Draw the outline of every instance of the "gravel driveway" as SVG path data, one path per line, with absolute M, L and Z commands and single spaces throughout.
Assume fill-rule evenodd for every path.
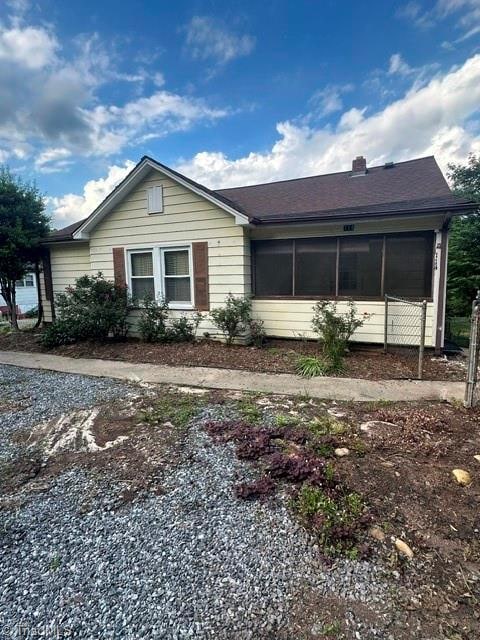
M 117 494 L 102 476 L 76 469 L 66 470 L 53 480 L 47 490 L 29 494 L 15 510 L 4 507 L 0 512 L 0 638 L 121 638 L 138 639 L 163 638 L 287 639 L 323 637 L 320 609 L 302 614 L 303 597 L 346 598 L 352 605 L 367 603 L 381 608 L 388 590 L 379 569 L 366 562 L 343 561 L 326 569 L 312 541 L 291 517 L 282 499 L 265 503 L 240 501 L 233 497 L 232 484 L 251 478 L 252 470 L 237 460 L 231 447 L 214 445 L 201 428 L 201 420 L 223 409 L 206 407 L 189 429 L 182 458 L 164 477 L 164 495 L 153 495 L 118 507 Z M 0 459 L 7 460 L 19 452 L 11 439 L 15 433 L 73 408 L 87 408 L 113 398 L 126 398 L 133 390 L 129 385 L 109 380 L 0 367 Z M 353 613 L 349 616 L 353 638 L 389 638 L 376 628 L 357 621 Z M 2 413 L 1 402 L 14 401 L 19 404 Z M 299 619 L 306 635 L 296 635 L 293 629 Z

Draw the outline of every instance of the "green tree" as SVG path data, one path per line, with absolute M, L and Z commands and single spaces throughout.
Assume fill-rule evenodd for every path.
M 458 216 L 453 219 L 450 232 L 447 298 L 448 314 L 455 316 L 469 316 L 471 309 L 471 303 L 480 287 L 480 205 L 477 211 L 467 216 Z M 448 176 L 452 183 L 453 189 L 456 194 L 480 203 L 480 157 L 471 154 L 466 165 L 456 164 L 449 165 Z
M 39 259 L 40 241 L 49 231 L 49 219 L 45 212 L 45 203 L 35 184 L 25 182 L 18 177 L 14 176 L 7 167 L 0 167 L 0 291 L 9 309 L 12 327 L 18 329 L 16 313 L 16 281 L 20 279 L 31 269 L 36 267 Z

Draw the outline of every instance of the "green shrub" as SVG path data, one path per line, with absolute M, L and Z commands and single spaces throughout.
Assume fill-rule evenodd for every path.
M 236 337 L 246 330 L 251 320 L 251 301 L 247 298 L 236 297 L 229 293 L 226 299 L 225 306 L 214 309 L 210 312 L 210 316 L 214 324 L 224 335 L 227 345 L 231 345 Z
M 172 320 L 169 327 L 167 329 L 166 337 L 168 341 L 175 342 L 190 342 L 195 340 L 198 327 L 203 317 L 201 313 L 197 312 L 192 316 L 183 315 Z
M 146 342 L 181 342 L 192 341 L 195 339 L 198 326 L 203 317 L 201 313 L 196 312 L 193 316 L 182 315 L 169 321 L 169 309 L 168 304 L 164 299 L 156 300 L 150 296 L 146 296 L 144 300 L 138 325 L 139 330 L 142 340 Z
M 319 337 L 320 342 L 322 343 L 324 352 L 329 362 L 330 372 L 340 372 L 343 368 L 343 359 L 347 351 L 349 341 L 356 329 L 362 326 L 366 320 L 371 316 L 364 314 L 362 318 L 357 318 L 357 311 L 355 303 L 350 299 L 347 304 L 349 308 L 345 314 L 337 313 L 337 306 L 336 302 L 330 301 L 319 301 L 313 306 L 314 315 L 312 321 L 312 326 L 313 330 Z
M 143 341 L 148 342 L 161 342 L 166 341 L 166 325 L 168 317 L 168 303 L 163 299 L 157 300 L 150 296 L 145 296 L 138 324 L 139 332 Z
M 258 320 L 252 319 L 249 324 L 251 344 L 257 348 L 261 348 L 265 345 L 266 341 L 266 333 L 263 320 Z
M 103 278 L 100 272 L 94 276 L 85 275 L 77 279 L 75 285 L 67 288 L 65 292 L 57 295 L 56 304 L 58 319 L 44 331 L 41 341 L 44 347 L 50 348 L 62 344 L 67 344 L 89 339 L 93 340 L 104 341 L 110 336 L 117 339 L 126 337 L 127 331 L 128 299 L 126 287 L 118 285 Z
M 43 347 L 50 349 L 62 345 L 71 344 L 78 341 L 72 333 L 70 324 L 60 319 L 53 323 L 49 324 L 41 335 L 40 341 Z

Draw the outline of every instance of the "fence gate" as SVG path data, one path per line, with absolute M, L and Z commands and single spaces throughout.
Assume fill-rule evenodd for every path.
M 389 347 L 400 347 L 415 360 L 417 371 L 417 379 L 423 379 L 423 369 L 427 304 L 426 300 L 421 302 L 385 295 L 384 338 L 384 352 L 387 353 Z
M 480 290 L 478 290 L 476 299 L 472 302 L 472 308 L 470 337 L 467 372 L 467 376 L 465 398 L 464 405 L 470 408 L 476 406 L 480 401 L 480 390 L 478 384 L 478 374 L 480 354 Z

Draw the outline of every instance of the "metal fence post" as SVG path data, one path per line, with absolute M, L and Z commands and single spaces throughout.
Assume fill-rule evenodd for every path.
M 464 403 L 465 407 L 470 408 L 474 406 L 475 402 L 475 394 L 478 377 L 478 369 L 480 349 L 480 289 L 476 298 L 472 304 L 471 326 L 467 373 L 465 398 Z
M 419 351 L 418 374 L 418 378 L 420 381 L 423 377 L 423 369 L 424 351 L 425 341 L 426 323 L 427 301 L 423 299 L 422 306 L 421 325 L 420 338 Z
M 388 297 L 389 296 L 385 295 L 385 300 L 384 321 L 384 353 L 387 353 L 388 339 Z

